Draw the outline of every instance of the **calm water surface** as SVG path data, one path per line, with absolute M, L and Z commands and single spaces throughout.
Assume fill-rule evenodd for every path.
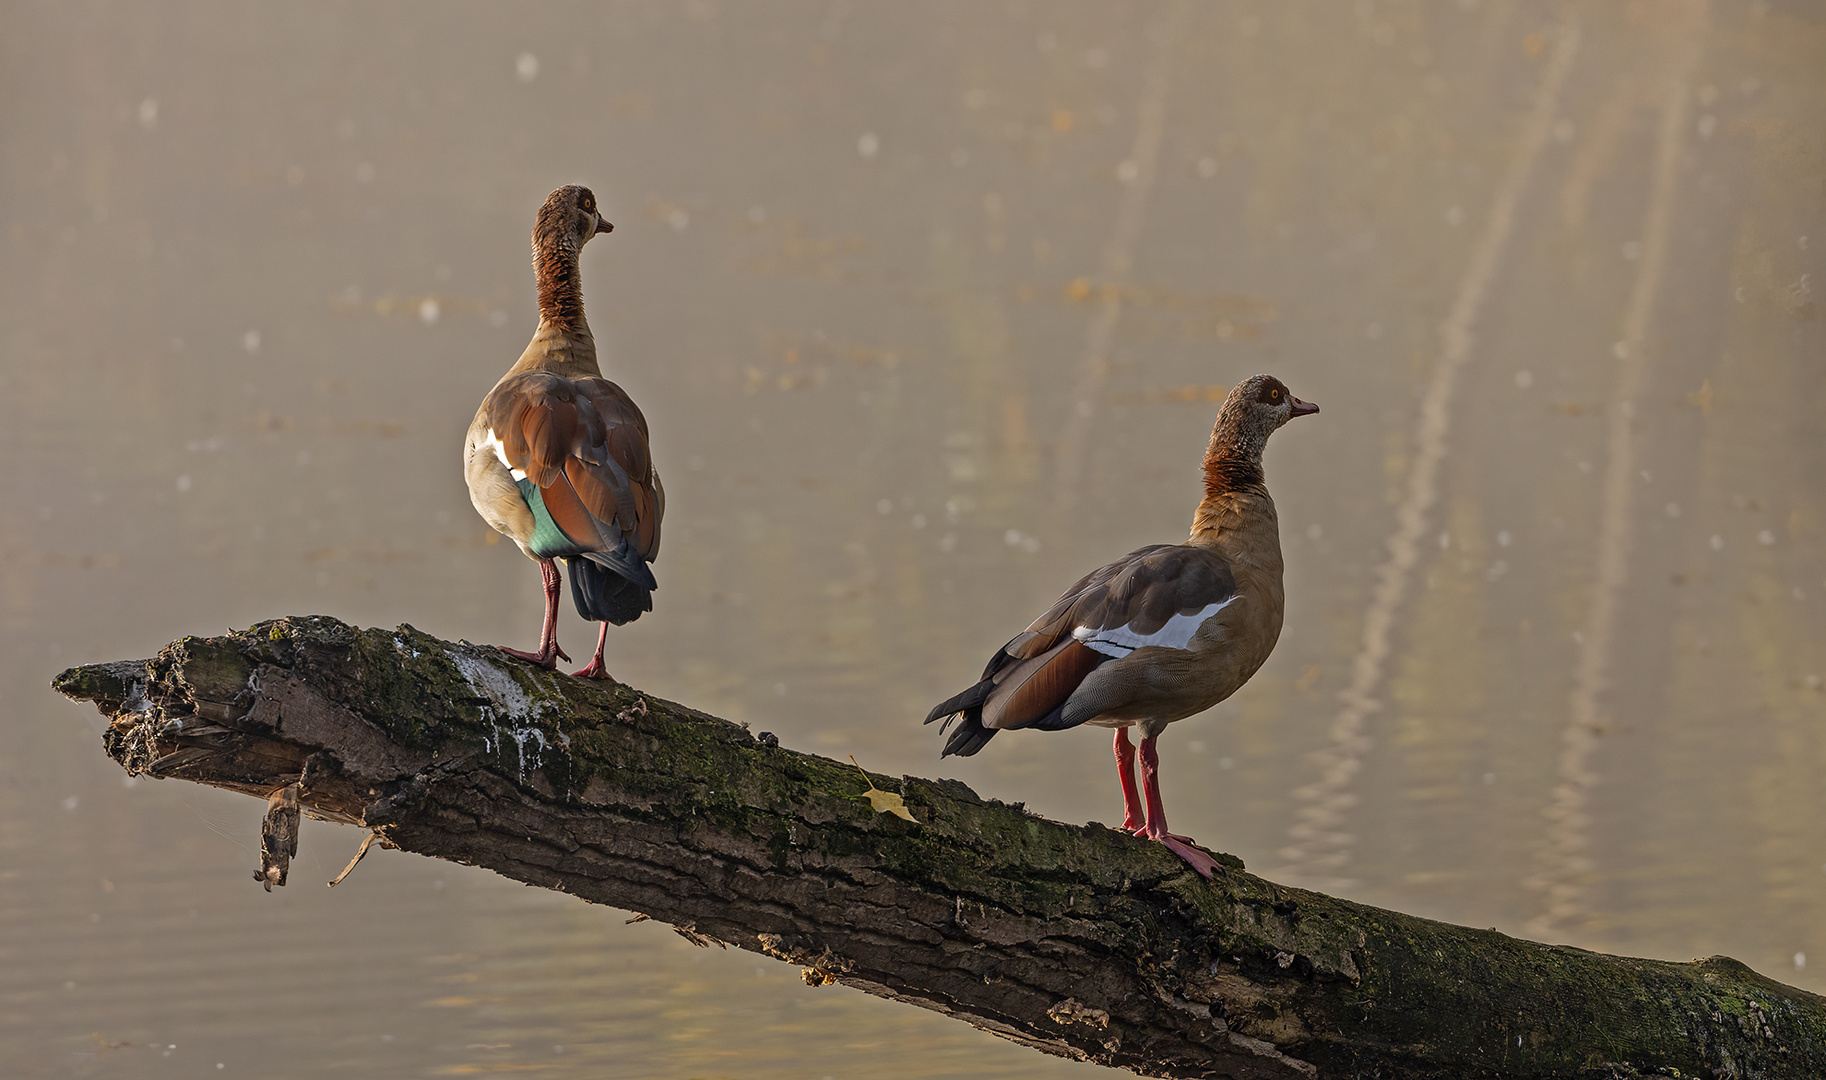
M 591 184 L 618 228 L 584 253 L 585 298 L 612 376 L 646 408 L 671 501 L 655 613 L 611 637 L 610 669 L 633 684 L 891 774 L 950 775 L 1064 821 L 1111 820 L 1119 807 L 1104 734 L 1016 735 L 942 765 L 922 714 L 1079 574 L 1140 544 L 1181 538 L 1198 493 L 1197 460 L 1224 389 L 1269 370 L 1325 411 L 1277 436 L 1267 460 L 1289 566 L 1287 627 L 1275 657 L 1240 695 L 1164 739 L 1173 824 L 1273 877 L 1416 913 L 1596 949 L 1679 959 L 1725 952 L 1780 980 L 1826 992 L 1826 200 L 1826 17 L 1812 4 L 930 3 L 309 6 L 4 4 L 0 194 L 0 627 L 0 1055 L 22 1076 L 466 1075 L 508 1070 L 637 1077 L 1087 1077 L 1105 1070 L 1044 1057 L 923 1011 L 798 982 L 797 970 L 470 869 L 382 851 L 329 892 L 358 832 L 311 825 L 288 889 L 257 888 L 257 802 L 176 782 L 130 781 L 100 751 L 101 718 L 46 689 L 67 664 L 149 655 L 169 640 L 298 612 L 529 647 L 538 632 L 537 572 L 472 514 L 457 467 L 466 422 L 535 326 L 527 237 L 534 209 L 561 182 Z M 567 613 L 562 639 L 580 656 L 591 630 Z

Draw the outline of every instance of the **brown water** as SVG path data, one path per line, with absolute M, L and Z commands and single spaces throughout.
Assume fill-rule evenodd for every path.
M 584 292 L 609 370 L 647 410 L 671 501 L 655 613 L 611 637 L 610 670 L 637 685 L 886 772 L 952 776 L 1065 821 L 1112 820 L 1119 806 L 1104 733 L 1014 734 L 969 761 L 941 761 L 922 715 L 1079 574 L 1138 545 L 1182 537 L 1216 400 L 1239 377 L 1271 370 L 1325 411 L 1278 434 L 1268 456 L 1289 568 L 1287 626 L 1275 657 L 1240 695 L 1162 740 L 1173 824 L 1270 876 L 1425 915 L 1598 949 L 1681 959 L 1723 951 L 1782 981 L 1826 992 L 1826 266 L 1826 14 L 1807 4 L 1308 3 L 717 4 L 276 6 L 7 3 L 0 13 L 0 244 L 0 619 L 0 1054 L 19 1075 L 317 1077 L 521 1072 L 639 1077 L 1088 1077 L 1102 1070 L 1047 1058 L 922 1011 L 799 982 L 796 970 L 474 870 L 383 851 L 329 892 L 358 832 L 311 825 L 288 889 L 256 887 L 258 803 L 176 782 L 131 782 L 100 751 L 101 718 L 46 689 L 64 665 L 150 654 L 170 639 L 299 612 L 529 647 L 538 629 L 537 572 L 472 514 L 457 469 L 462 430 L 535 324 L 527 243 L 534 208 L 559 183 L 591 184 L 618 228 L 584 253 Z M 580 656 L 591 630 L 567 614 L 562 640 Z

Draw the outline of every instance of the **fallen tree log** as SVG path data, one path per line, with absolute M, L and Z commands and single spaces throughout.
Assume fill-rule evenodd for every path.
M 780 746 L 776 738 L 631 689 L 541 671 L 488 648 L 439 640 L 412 629 L 359 630 L 327 617 L 289 617 L 217 638 L 182 638 L 151 659 L 70 668 L 53 686 L 107 714 L 106 751 L 131 773 L 206 783 L 269 800 L 261 882 L 283 884 L 300 813 L 362 826 L 392 847 L 468 864 L 663 920 L 699 944 L 726 943 L 803 966 L 807 976 L 932 1009 L 1041 1050 L 1161 1077 L 1307 1078 L 1826 1077 L 1826 999 L 1770 980 L 1727 957 L 1680 963 L 1613 957 L 1420 919 L 1258 879 L 1229 856 L 1216 880 L 1204 881 L 1163 848 L 1099 825 L 1067 826 L 976 795 L 960 782 L 884 777 Z

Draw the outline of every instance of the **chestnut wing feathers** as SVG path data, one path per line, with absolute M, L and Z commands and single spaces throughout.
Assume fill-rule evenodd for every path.
M 657 556 L 664 497 L 650 459 L 647 425 L 639 409 L 618 385 L 600 378 L 569 379 L 536 370 L 503 379 L 481 406 L 494 451 L 533 503 L 533 493 L 525 490 L 529 481 L 562 537 L 557 547 L 540 555 L 596 557 L 649 588 L 654 587 L 643 563 Z
M 1031 726 L 1049 730 L 1072 726 L 1092 717 L 1064 718 L 1064 706 L 1085 678 L 1101 664 L 1148 645 L 1185 649 L 1199 625 L 1237 595 L 1234 576 L 1222 557 L 1207 549 L 1182 545 L 1151 545 L 1087 574 L 1020 634 L 997 651 L 974 686 L 935 707 L 925 722 L 946 718 L 959 721 L 943 753 L 973 754 L 999 729 Z

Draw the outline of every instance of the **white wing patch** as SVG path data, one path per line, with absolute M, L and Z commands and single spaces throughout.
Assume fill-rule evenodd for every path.
M 502 465 L 508 469 L 513 480 L 517 482 L 526 479 L 526 473 L 522 470 L 514 468 L 509 461 L 505 453 L 504 445 L 498 438 L 493 430 L 489 429 L 483 446 L 492 450 Z
M 1215 602 L 1194 613 L 1173 616 L 1158 630 L 1151 634 L 1138 634 L 1125 625 L 1107 629 L 1076 627 L 1072 632 L 1073 637 L 1093 649 L 1111 657 L 1120 658 L 1141 647 L 1156 646 L 1185 650 L 1199 628 L 1205 621 L 1237 599 L 1234 595 L 1220 602 Z

